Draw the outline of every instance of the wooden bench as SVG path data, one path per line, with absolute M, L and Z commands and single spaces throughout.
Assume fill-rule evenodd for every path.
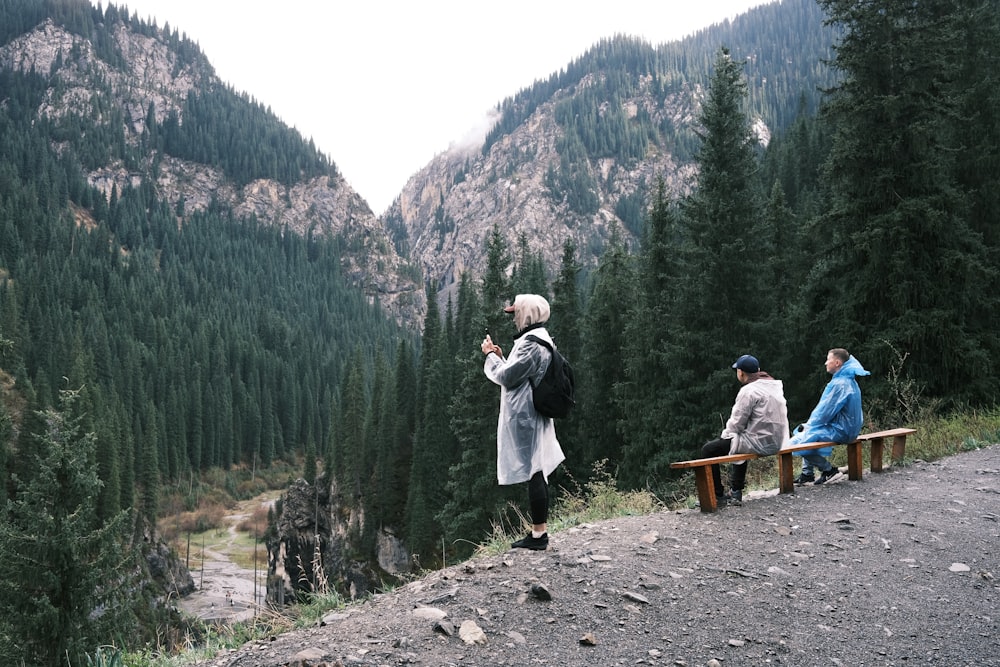
M 862 479 L 862 448 L 865 442 L 870 443 L 870 468 L 873 473 L 883 472 L 883 447 L 886 439 L 892 438 L 892 460 L 896 465 L 902 462 L 905 452 L 905 443 L 907 435 L 914 433 L 916 429 L 906 428 L 899 428 L 864 434 L 851 443 L 820 442 L 804 443 L 785 448 L 775 454 L 779 459 L 779 493 L 794 493 L 794 470 L 793 453 L 828 447 L 843 445 L 847 447 L 848 467 L 848 479 L 858 481 Z M 689 469 L 694 470 L 699 501 L 702 512 L 715 512 L 718 507 L 710 465 L 721 464 L 765 458 L 756 454 L 736 454 L 675 462 L 670 465 L 674 469 Z

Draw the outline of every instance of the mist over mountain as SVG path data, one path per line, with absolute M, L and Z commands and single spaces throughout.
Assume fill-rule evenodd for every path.
M 822 11 L 813 0 L 787 0 L 753 9 L 731 21 L 711 26 L 683 40 L 655 46 L 627 36 L 610 36 L 551 76 L 508 97 L 497 105 L 497 121 L 483 144 L 453 145 L 411 178 L 382 219 L 401 250 L 423 269 L 426 280 L 444 295 L 455 286 L 464 271 L 477 278 L 483 270 L 487 235 L 495 224 L 513 248 L 523 237 L 530 251 L 541 253 L 552 279 L 566 239 L 580 248 L 583 264 L 592 268 L 615 226 L 633 248 L 641 236 L 651 194 L 661 178 L 673 197 L 688 192 L 698 179 L 693 157 L 698 143 L 698 117 L 715 56 L 721 46 L 729 48 L 734 59 L 745 62 L 749 110 L 762 149 L 773 134 L 783 132 L 800 113 L 815 113 L 821 88 L 834 84 L 836 74 L 821 63 L 830 58 L 837 31 L 824 24 Z

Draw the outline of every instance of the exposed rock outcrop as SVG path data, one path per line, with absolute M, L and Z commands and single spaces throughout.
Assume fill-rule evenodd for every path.
M 513 249 L 523 233 L 532 252 L 541 254 L 552 278 L 558 272 L 564 242 L 571 238 L 579 249 L 578 258 L 586 265 L 594 265 L 614 224 L 629 244 L 637 240 L 615 211 L 620 198 L 634 194 L 638 188 L 652 189 L 661 177 L 671 195 L 687 191 L 697 173 L 693 163 L 678 161 L 670 150 L 651 142 L 646 158 L 628 163 L 608 157 L 575 165 L 588 170 L 597 188 L 598 210 L 585 216 L 573 211 L 565 199 L 556 202 L 546 181 L 552 171 L 560 169 L 558 145 L 565 132 L 556 121 L 557 104 L 590 84 L 595 74 L 577 84 L 556 92 L 549 101 L 539 105 L 525 122 L 493 144 L 486 156 L 476 147 L 455 147 L 436 156 L 426 167 L 414 175 L 383 217 L 387 224 L 404 227 L 410 240 L 412 260 L 419 263 L 426 277 L 444 295 L 457 283 L 464 270 L 478 278 L 485 264 L 485 242 L 493 226 L 497 225 Z M 704 89 L 688 85 L 659 99 L 655 96 L 650 76 L 642 81 L 637 96 L 620 102 L 626 115 L 633 118 L 641 109 L 655 125 L 667 122 L 678 129 L 694 127 Z
M 183 597 L 195 591 L 195 582 L 189 571 L 166 543 L 157 537 L 150 541 L 147 537 L 146 565 L 150 575 L 160 590 L 160 594 L 167 600 Z
M 343 275 L 403 324 L 418 326 L 424 311 L 424 290 L 365 201 L 338 174 L 308 179 L 286 186 L 274 180 L 260 179 L 241 187 L 217 169 L 150 150 L 143 157 L 139 168 L 128 168 L 119 160 L 90 169 L 86 179 L 109 197 L 114 187 L 120 192 L 152 182 L 157 195 L 177 212 L 180 220 L 213 204 L 229 207 L 237 216 L 255 216 L 261 221 L 278 225 L 299 234 L 338 235 L 344 237 Z M 90 41 L 48 21 L 0 48 L 0 67 L 47 76 L 51 84 L 36 114 L 56 120 L 81 109 L 106 108 L 118 113 L 103 114 L 103 122 L 121 122 L 126 143 L 139 148 L 145 134 L 150 110 L 156 123 L 161 123 L 173 112 L 182 118 L 187 95 L 224 85 L 202 54 L 182 56 L 160 30 L 155 38 L 141 34 L 122 23 L 112 27 L 114 47 L 123 56 L 113 64 L 101 60 Z
M 358 510 L 345 505 L 334 482 L 330 483 L 325 476 L 320 476 L 314 486 L 300 478 L 293 483 L 282 498 L 274 535 L 268 539 L 269 566 L 267 587 L 269 603 L 280 605 L 291 601 L 301 594 L 316 592 L 337 592 L 349 599 L 375 591 L 387 578 L 408 570 L 409 556 L 401 542 L 391 537 L 379 537 L 379 563 L 370 563 L 351 556 L 360 553 L 359 537 L 362 532 L 364 518 Z

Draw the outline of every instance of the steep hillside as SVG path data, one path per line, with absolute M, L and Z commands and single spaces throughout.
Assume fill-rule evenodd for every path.
M 88 182 L 110 197 L 129 188 L 152 187 L 158 199 L 169 202 L 181 221 L 210 207 L 226 207 L 237 217 L 251 217 L 302 234 L 341 235 L 347 251 L 342 258 L 344 275 L 373 299 L 377 298 L 402 322 L 418 322 L 424 296 L 414 273 L 399 256 L 366 202 L 353 191 L 329 160 L 257 102 L 226 87 L 197 48 L 187 40 L 119 13 L 112 5 L 86 37 L 88 2 L 79 2 L 80 20 L 54 20 L 50 15 L 0 46 L 0 69 L 43 77 L 45 90 L 33 115 L 52 124 L 64 139 L 60 148 L 80 154 Z
M 712 26 L 680 42 L 653 47 L 637 39 L 620 36 L 605 40 L 561 71 L 497 105 L 497 124 L 480 147 L 452 147 L 411 178 L 383 218 L 398 244 L 409 247 L 413 259 L 440 291 L 456 284 L 463 270 L 476 276 L 483 265 L 487 232 L 496 224 L 512 246 L 524 234 L 532 251 L 540 253 L 554 276 L 565 239 L 574 239 L 584 262 L 591 265 L 602 250 L 611 225 L 618 225 L 633 242 L 641 235 L 647 199 L 661 177 L 672 194 L 686 193 L 697 177 L 692 155 L 697 148 L 697 120 L 712 62 L 720 47 L 727 46 L 735 59 L 747 61 L 748 109 L 762 146 L 793 120 L 799 108 L 816 109 L 819 86 L 830 84 L 833 75 L 820 61 L 829 57 L 834 35 L 813 0 L 788 0 L 754 9 L 731 22 Z

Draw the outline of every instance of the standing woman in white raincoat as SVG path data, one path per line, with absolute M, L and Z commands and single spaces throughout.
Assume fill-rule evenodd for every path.
M 550 316 L 550 308 L 546 299 L 539 295 L 521 293 L 504 311 L 513 315 L 517 332 L 509 356 L 505 358 L 500 347 L 487 335 L 480 345 L 485 357 L 484 372 L 490 380 L 501 387 L 500 406 L 497 433 L 497 475 L 500 486 L 527 482 L 532 529 L 525 537 L 514 542 L 511 547 L 544 550 L 548 547 L 547 520 L 549 506 L 548 477 L 565 458 L 557 439 L 553 420 L 536 413 L 532 397 L 532 384 L 540 381 L 551 361 L 551 354 L 545 347 L 524 337 L 529 333 L 555 346 L 544 326 Z

